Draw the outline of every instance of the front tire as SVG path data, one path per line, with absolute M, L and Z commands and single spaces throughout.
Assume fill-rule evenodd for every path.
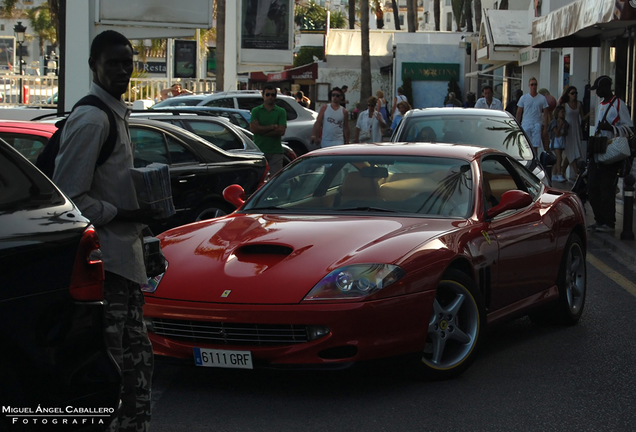
M 578 235 L 572 234 L 567 242 L 562 259 L 557 282 L 559 291 L 559 297 L 557 313 L 557 318 L 560 323 L 567 325 L 573 325 L 577 323 L 583 312 L 586 296 L 586 285 L 587 281 L 586 272 L 586 255 L 584 246 L 582 241 Z
M 427 339 L 422 353 L 417 354 L 416 369 L 420 376 L 434 380 L 442 380 L 457 377 L 471 365 L 477 354 L 486 323 L 485 310 L 482 297 L 476 288 L 474 282 L 465 274 L 456 270 L 448 270 L 439 283 L 429 322 Z
M 226 215 L 234 211 L 228 204 L 224 204 L 217 202 L 212 201 L 203 204 L 196 208 L 192 213 L 190 222 L 196 222 L 200 221 L 214 218 Z

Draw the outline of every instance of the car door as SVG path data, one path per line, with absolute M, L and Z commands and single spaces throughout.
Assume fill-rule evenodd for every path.
M 556 246 L 553 226 L 556 221 L 552 219 L 551 213 L 546 212 L 540 196 L 543 190 L 538 180 L 529 174 L 523 179 L 517 169 L 517 163 L 506 156 L 485 156 L 481 163 L 483 190 L 492 195 L 485 197 L 486 207 L 497 205 L 503 193 L 509 190 L 521 190 L 529 193 L 533 198 L 533 202 L 525 208 L 505 212 L 486 222 L 487 237 L 495 240 L 499 247 L 498 260 L 493 278 L 491 308 L 495 310 L 512 304 L 549 288 L 554 281 L 553 269 L 558 263 L 552 262 L 554 256 L 553 251 Z
M 130 125 L 130 132 L 131 140 L 135 145 L 135 156 L 134 163 L 135 167 L 142 167 L 154 162 L 169 165 L 174 206 L 177 212 L 177 217 L 181 217 L 190 210 L 198 205 L 199 197 L 199 192 L 207 180 L 207 166 L 196 153 L 184 143 L 173 136 L 157 128 L 144 125 Z

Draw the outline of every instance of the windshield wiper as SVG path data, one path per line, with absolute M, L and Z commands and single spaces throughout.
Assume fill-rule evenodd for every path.
M 393 210 L 384 208 L 375 207 L 363 206 L 358 206 L 360 207 L 344 208 L 339 208 L 336 210 L 341 211 L 369 211 L 388 212 L 395 213 L 396 211 L 397 210 Z

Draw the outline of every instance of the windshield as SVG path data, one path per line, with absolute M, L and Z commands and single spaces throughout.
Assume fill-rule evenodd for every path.
M 463 160 L 432 157 L 412 156 L 345 155 L 304 157 L 292 164 L 254 195 L 242 211 L 275 211 L 300 213 L 330 213 L 353 212 L 378 213 L 398 213 L 406 216 L 467 217 L 472 209 L 473 195 L 472 171 L 469 162 Z
M 491 117 L 483 117 L 472 115 L 453 115 L 443 114 L 441 115 L 411 116 L 405 119 L 405 123 L 395 141 L 418 142 L 439 142 L 455 144 L 464 144 L 477 145 L 498 150 L 507 153 L 516 159 L 529 161 L 533 159 L 534 155 L 530 145 L 517 122 L 513 118 Z

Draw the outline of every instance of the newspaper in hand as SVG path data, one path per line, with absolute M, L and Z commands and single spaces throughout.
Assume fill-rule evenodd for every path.
M 171 189 L 169 168 L 166 164 L 152 163 L 145 167 L 139 168 L 131 168 L 131 175 L 134 182 L 138 201 L 141 207 L 145 207 L 149 206 L 152 209 L 159 209 L 156 219 L 165 219 L 175 214 L 175 209 L 173 203 Z

